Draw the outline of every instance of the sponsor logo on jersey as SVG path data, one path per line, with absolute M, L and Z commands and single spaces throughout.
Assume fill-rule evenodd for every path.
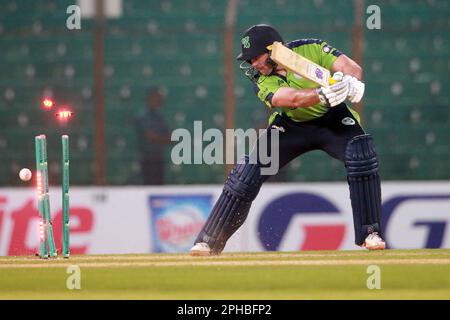
M 285 131 L 284 127 L 280 126 L 272 125 L 272 128 L 282 132 L 286 132 Z
M 326 54 L 327 53 L 331 51 L 331 47 L 329 45 L 325 45 L 327 46 L 324 46 L 323 50 Z
M 355 120 L 349 117 L 344 117 L 346 118 L 343 118 L 341 122 L 343 123 L 341 124 L 348 125 L 355 125 L 356 121 L 355 123 Z

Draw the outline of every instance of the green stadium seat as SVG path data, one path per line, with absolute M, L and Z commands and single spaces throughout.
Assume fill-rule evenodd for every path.
M 203 129 L 214 127 L 222 129 L 224 120 L 224 79 L 223 32 L 227 2 L 210 0 L 166 1 L 147 1 L 131 0 L 122 2 L 124 13 L 120 18 L 107 20 L 105 34 L 105 116 L 107 151 L 107 172 L 108 184 L 142 184 L 138 159 L 138 144 L 133 120 L 137 112 L 145 107 L 145 93 L 151 87 L 159 87 L 167 94 L 162 112 L 173 128 L 182 127 L 192 131 L 194 120 L 202 120 Z M 364 102 L 365 129 L 374 136 L 380 159 L 383 180 L 449 179 L 449 137 L 448 133 L 450 94 L 447 88 L 449 66 L 448 23 L 449 4 L 445 1 L 389 1 L 382 6 L 382 31 L 363 32 L 363 57 L 366 87 Z M 0 77 L 0 141 L 1 159 L 7 164 L 0 169 L 0 184 L 19 186 L 16 169 L 25 164 L 33 166 L 34 153 L 33 136 L 43 130 L 48 134 L 51 153 L 60 156 L 59 139 L 61 131 L 50 113 L 43 112 L 37 104 L 46 88 L 51 88 L 57 100 L 72 106 L 75 114 L 68 129 L 74 163 L 71 184 L 92 184 L 95 176 L 94 163 L 95 104 L 93 70 L 93 19 L 82 19 L 82 30 L 66 32 L 61 29 L 67 17 L 65 10 L 73 1 L 25 1 L 12 0 L 0 2 L 0 56 L 3 68 Z M 350 1 L 342 1 L 248 0 L 239 1 L 235 29 L 234 55 L 238 55 L 240 34 L 251 25 L 258 23 L 271 23 L 279 29 L 287 41 L 302 38 L 317 38 L 325 40 L 352 57 L 352 31 L 354 20 L 354 4 Z M 341 163 L 320 152 L 312 152 L 291 163 L 277 181 L 343 181 L 345 171 Z M 236 62 L 234 66 L 235 104 L 235 125 L 244 129 L 265 125 L 270 112 L 255 96 L 250 82 L 243 76 Z M 223 166 L 175 166 L 168 163 L 166 183 L 223 183 Z
M 107 129 L 106 137 L 107 145 L 107 151 L 108 157 L 113 157 L 128 156 L 133 155 L 137 156 L 138 152 L 138 139 L 135 128 L 131 126 L 125 126 L 117 128 L 110 126 Z

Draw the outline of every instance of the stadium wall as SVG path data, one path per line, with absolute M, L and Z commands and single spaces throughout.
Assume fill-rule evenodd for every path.
M 71 250 L 73 254 L 145 253 L 154 252 L 187 252 L 222 189 L 221 185 L 193 186 L 129 187 L 75 187 L 71 189 Z M 271 250 L 284 251 L 307 250 L 356 250 L 361 249 L 353 244 L 353 223 L 347 184 L 343 183 L 305 183 L 271 184 L 267 183 L 262 189 L 252 208 L 245 224 L 228 242 L 225 251 L 258 251 Z M 383 198 L 383 224 L 385 237 L 390 248 L 397 249 L 432 248 L 450 248 L 450 182 L 387 182 L 382 184 Z M 0 188 L 0 255 L 29 255 L 38 251 L 38 215 L 34 188 Z M 57 247 L 60 247 L 61 229 L 61 188 L 51 187 L 51 203 Z

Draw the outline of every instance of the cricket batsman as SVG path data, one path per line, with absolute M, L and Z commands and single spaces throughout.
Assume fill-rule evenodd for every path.
M 269 25 L 260 24 L 251 27 L 244 32 L 241 43 L 241 52 L 236 59 L 241 61 L 240 67 L 252 82 L 256 96 L 271 109 L 279 109 L 269 117 L 269 125 L 265 132 L 267 143 L 271 143 L 274 130 L 278 130 L 279 167 L 281 168 L 292 160 L 307 152 L 314 150 L 323 150 L 332 157 L 343 162 L 346 168 L 353 216 L 355 244 L 370 250 L 384 250 L 386 245 L 381 233 L 381 192 L 378 161 L 371 135 L 365 133 L 360 124 L 360 118 L 357 112 L 345 104 L 346 99 L 352 103 L 358 103 L 363 97 L 365 86 L 362 80 L 362 68 L 353 60 L 324 41 L 316 39 L 302 39 L 285 43 L 276 29 Z M 230 237 L 244 223 L 253 201 L 257 196 L 261 186 L 269 176 L 261 174 L 262 165 L 260 161 L 250 162 L 251 157 L 246 156 L 242 162 L 237 164 L 228 176 L 222 192 L 204 226 L 190 251 L 190 255 L 216 255 L 221 253 Z M 270 47 L 275 41 L 280 42 L 293 51 L 329 70 L 336 82 L 326 88 L 285 69 L 270 59 Z M 261 135 L 257 143 L 261 142 Z

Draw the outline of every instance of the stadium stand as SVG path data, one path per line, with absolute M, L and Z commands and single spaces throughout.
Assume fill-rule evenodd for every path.
M 172 129 L 183 127 L 191 131 L 195 120 L 203 121 L 204 130 L 210 127 L 224 128 L 223 36 L 226 1 L 201 0 L 178 1 L 172 0 L 151 1 L 125 0 L 123 17 L 107 21 L 105 36 L 105 83 L 107 184 L 141 184 L 136 131 L 133 122 L 137 112 L 144 107 L 146 89 L 158 86 L 166 96 L 163 112 Z M 449 1 L 383 1 L 382 24 L 383 32 L 365 29 L 363 33 L 363 61 L 366 90 L 364 104 L 364 126 L 374 137 L 380 157 L 382 180 L 450 179 L 450 92 L 447 87 L 450 64 L 449 26 L 450 6 Z M 83 20 L 81 30 L 71 31 L 64 28 L 67 16 L 65 8 L 74 1 L 10 1 L 0 2 L 0 58 L 3 62 L 0 74 L 0 159 L 3 163 L 0 170 L 0 185 L 17 185 L 17 170 L 25 166 L 34 167 L 34 135 L 45 132 L 49 138 L 50 157 L 60 156 L 58 149 L 60 129 L 39 107 L 39 100 L 48 93 L 58 101 L 72 106 L 75 116 L 68 129 L 72 138 L 71 183 L 75 185 L 94 184 L 94 129 L 95 109 L 93 87 L 93 21 Z M 239 2 L 235 33 L 234 52 L 238 54 L 240 34 L 250 25 L 263 22 L 271 23 L 279 29 L 287 41 L 305 37 L 324 39 L 352 57 L 353 1 L 341 1 L 247 0 Z M 340 163 L 319 152 L 313 152 L 291 163 L 284 181 L 342 181 L 345 173 Z M 250 83 L 241 73 L 236 62 L 234 69 L 236 106 L 236 128 L 263 127 L 268 112 L 254 95 Z M 178 166 L 170 164 L 170 147 L 167 151 L 167 184 L 221 183 L 223 179 L 223 166 L 192 165 Z M 56 168 L 54 178 L 50 177 L 50 183 L 58 183 Z

